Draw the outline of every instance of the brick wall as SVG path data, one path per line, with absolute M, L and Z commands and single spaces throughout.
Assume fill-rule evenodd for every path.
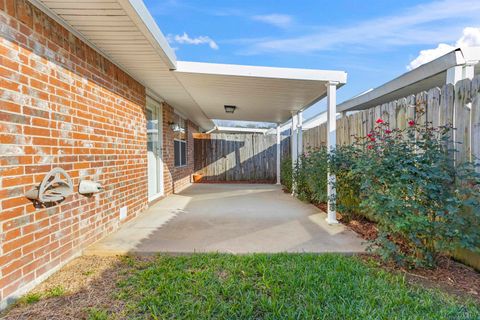
M 177 192 L 179 192 L 187 187 L 191 184 L 192 175 L 194 171 L 194 154 L 193 149 L 194 145 L 193 134 L 199 131 L 198 126 L 189 120 L 186 121 L 187 145 L 187 165 L 183 167 L 174 167 L 174 133 L 168 124 L 174 122 L 174 109 L 169 105 L 164 102 L 162 106 L 163 114 L 163 131 L 164 136 L 163 143 L 164 176 L 165 196 Z
M 25 0 L 0 0 L 0 143 L 0 300 L 5 301 L 7 297 L 16 295 L 46 276 L 50 270 L 63 264 L 88 244 L 115 230 L 119 224 L 119 209 L 127 205 L 129 220 L 147 206 L 145 90 L 141 85 Z M 46 208 L 36 208 L 23 196 L 26 191 L 39 184 L 47 172 L 58 166 L 66 170 L 73 180 L 76 192 L 60 204 Z M 89 179 L 101 182 L 106 190 L 89 198 L 76 193 L 80 179 Z M 174 179 L 181 174 L 173 170 Z

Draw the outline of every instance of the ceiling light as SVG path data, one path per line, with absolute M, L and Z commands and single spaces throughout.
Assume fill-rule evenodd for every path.
M 236 106 L 232 105 L 224 105 L 225 112 L 227 113 L 231 113 L 233 114 L 236 108 Z

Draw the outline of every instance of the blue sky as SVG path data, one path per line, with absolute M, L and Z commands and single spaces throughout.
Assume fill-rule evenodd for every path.
M 144 0 L 152 15 L 176 52 L 177 60 L 304 68 L 345 70 L 348 74 L 348 84 L 338 91 L 338 103 L 346 100 L 366 90 L 377 86 L 405 72 L 412 61 L 417 59 L 411 67 L 434 57 L 458 44 L 480 45 L 480 11 L 480 0 L 410 1 L 412 0 L 380 1 L 337 0 L 333 1 L 252 0 L 230 1 Z M 306 111 L 304 117 L 308 118 L 325 109 L 322 102 Z M 422 53 L 419 58 L 420 51 L 427 49 L 433 49 Z

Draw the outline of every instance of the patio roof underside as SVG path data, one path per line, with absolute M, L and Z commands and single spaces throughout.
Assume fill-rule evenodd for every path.
M 256 67 L 195 63 L 177 61 L 172 49 L 141 0 L 108 0 L 86 1 L 58 0 L 31 0 L 39 7 L 128 73 L 147 88 L 148 92 L 161 98 L 206 131 L 215 126 L 211 119 L 259 121 L 280 123 L 288 120 L 292 113 L 308 107 L 326 95 L 326 82 L 335 81 L 341 85 L 347 81 L 345 72 L 314 70 Z M 234 114 L 225 114 L 224 105 L 236 105 L 237 109 Z
M 307 108 L 327 95 L 326 84 L 330 81 L 336 81 L 342 86 L 346 79 L 344 72 L 298 69 L 244 66 L 187 62 L 178 61 L 174 74 L 209 119 L 234 120 L 239 120 L 282 123 L 288 120 L 293 113 Z M 232 105 L 237 107 L 234 113 L 225 113 L 224 105 Z

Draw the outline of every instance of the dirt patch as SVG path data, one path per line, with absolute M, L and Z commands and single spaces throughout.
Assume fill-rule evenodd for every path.
M 365 219 L 352 219 L 346 222 L 341 212 L 337 212 L 337 219 L 342 223 L 358 234 L 364 239 L 369 241 L 377 238 L 378 234 L 378 230 L 375 223 L 369 221 Z M 314 205 L 324 212 L 328 212 L 328 205 L 325 203 L 319 203 Z
M 403 273 L 410 284 L 418 284 L 424 287 L 431 288 L 436 288 L 453 295 L 460 297 L 470 297 L 480 302 L 480 273 L 471 268 L 448 257 L 441 257 L 435 269 L 416 268 L 412 270 L 403 268 L 383 262 L 378 256 L 373 255 L 364 255 L 363 259 L 374 259 L 378 265 L 391 272 Z M 378 235 L 378 229 L 374 223 L 364 219 L 346 221 L 344 224 L 361 236 L 365 240 L 371 241 L 376 239 Z
M 365 254 L 360 256 L 363 260 L 370 261 L 374 260 L 376 264 L 390 272 L 403 274 L 409 283 L 419 285 L 423 287 L 439 289 L 460 298 L 468 297 L 480 302 L 480 273 L 469 267 L 453 260 L 448 257 L 443 257 L 439 259 L 437 267 L 433 269 L 418 268 L 412 270 L 399 267 L 392 264 L 388 264 L 382 261 L 378 256 Z
M 36 319 L 62 320 L 73 319 L 87 319 L 90 308 L 104 309 L 116 313 L 120 313 L 124 306 L 120 300 L 114 299 L 113 293 L 116 289 L 116 283 L 127 275 L 129 267 L 124 258 L 116 257 L 93 257 L 89 256 L 75 259 L 30 292 L 28 296 L 37 295 L 41 297 L 39 302 L 33 303 L 18 303 L 5 314 L 3 319 Z M 49 292 L 62 288 L 59 296 L 49 298 Z
M 314 204 L 315 206 L 321 210 L 326 213 L 328 212 L 328 207 L 327 203 L 317 203 L 319 204 Z
M 328 204 L 326 203 L 318 203 L 313 205 L 315 206 L 321 210 L 326 213 L 328 212 Z M 339 222 L 340 221 L 343 219 L 343 215 L 339 212 L 337 210 L 336 214 L 336 218 Z
M 480 302 L 480 273 L 470 267 L 455 261 L 448 257 L 440 257 L 436 269 L 426 269 L 420 268 L 412 270 L 408 270 L 394 265 L 384 263 L 378 256 L 372 255 L 362 255 L 362 259 L 369 260 L 374 259 L 379 266 L 391 272 L 401 273 L 405 275 L 409 283 L 416 284 L 429 288 L 436 288 L 448 293 L 462 298 L 469 297 Z M 375 223 L 364 219 L 354 219 L 347 221 L 342 221 L 341 215 L 336 217 L 345 225 L 358 234 L 364 239 L 368 241 L 375 240 L 378 236 L 378 229 Z M 327 204 L 322 203 L 315 205 L 325 213 L 327 209 Z
M 378 237 L 378 230 L 375 224 L 375 223 L 366 220 L 358 219 L 359 220 L 354 219 L 344 223 L 347 226 L 352 230 L 357 233 L 364 239 L 369 241 L 374 240 Z

